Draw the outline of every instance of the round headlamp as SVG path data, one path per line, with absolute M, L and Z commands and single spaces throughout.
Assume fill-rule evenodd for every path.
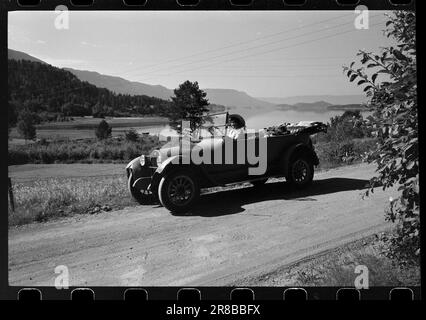
M 146 162 L 145 159 L 145 155 L 141 155 L 139 158 L 140 165 L 143 166 L 144 166 Z

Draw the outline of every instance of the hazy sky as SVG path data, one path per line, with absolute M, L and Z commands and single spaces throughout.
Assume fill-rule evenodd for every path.
M 354 60 L 359 49 L 375 51 L 389 44 L 389 40 L 383 35 L 385 12 L 369 11 L 370 29 L 358 31 L 354 26 L 355 15 L 354 11 L 316 12 L 312 11 L 298 12 L 271 11 L 195 12 L 70 12 L 69 30 L 56 30 L 54 23 L 56 12 L 19 12 L 9 13 L 9 48 L 26 52 L 55 66 L 89 70 L 151 84 L 160 84 L 173 89 L 185 80 L 198 81 L 202 88 L 230 88 L 240 90 L 257 97 L 283 97 L 299 95 L 342 94 L 357 94 L 363 92 L 343 76 L 342 65 L 348 65 Z

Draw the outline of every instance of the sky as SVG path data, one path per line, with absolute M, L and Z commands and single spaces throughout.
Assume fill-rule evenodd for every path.
M 135 11 L 69 12 L 69 29 L 55 29 L 55 21 L 59 14 L 54 12 L 31 12 L 20 11 L 9 13 L 8 48 L 25 52 L 58 67 L 65 67 L 88 70 L 154 85 L 162 85 L 173 89 L 186 80 L 197 81 L 201 88 L 223 88 L 240 90 L 256 97 L 285 97 L 303 95 L 331 95 L 362 94 L 362 90 L 354 84 L 349 82 L 342 72 L 342 67 L 357 59 L 356 54 L 360 49 L 376 52 L 391 43 L 383 34 L 386 18 L 383 11 L 369 11 L 369 28 L 360 30 L 355 28 L 354 22 L 357 16 L 353 11 L 168 11 Z

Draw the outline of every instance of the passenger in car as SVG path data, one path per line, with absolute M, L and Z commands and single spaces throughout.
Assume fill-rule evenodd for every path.
M 233 114 L 229 116 L 229 126 L 227 130 L 227 136 L 233 139 L 245 138 L 244 137 L 246 132 L 246 128 L 245 121 L 242 116 L 241 116 L 237 114 Z

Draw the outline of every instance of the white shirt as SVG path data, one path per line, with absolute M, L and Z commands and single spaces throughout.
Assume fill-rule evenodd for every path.
M 231 128 L 227 130 L 227 136 L 233 139 L 237 139 L 244 136 L 245 130 L 244 128 L 237 129 Z

